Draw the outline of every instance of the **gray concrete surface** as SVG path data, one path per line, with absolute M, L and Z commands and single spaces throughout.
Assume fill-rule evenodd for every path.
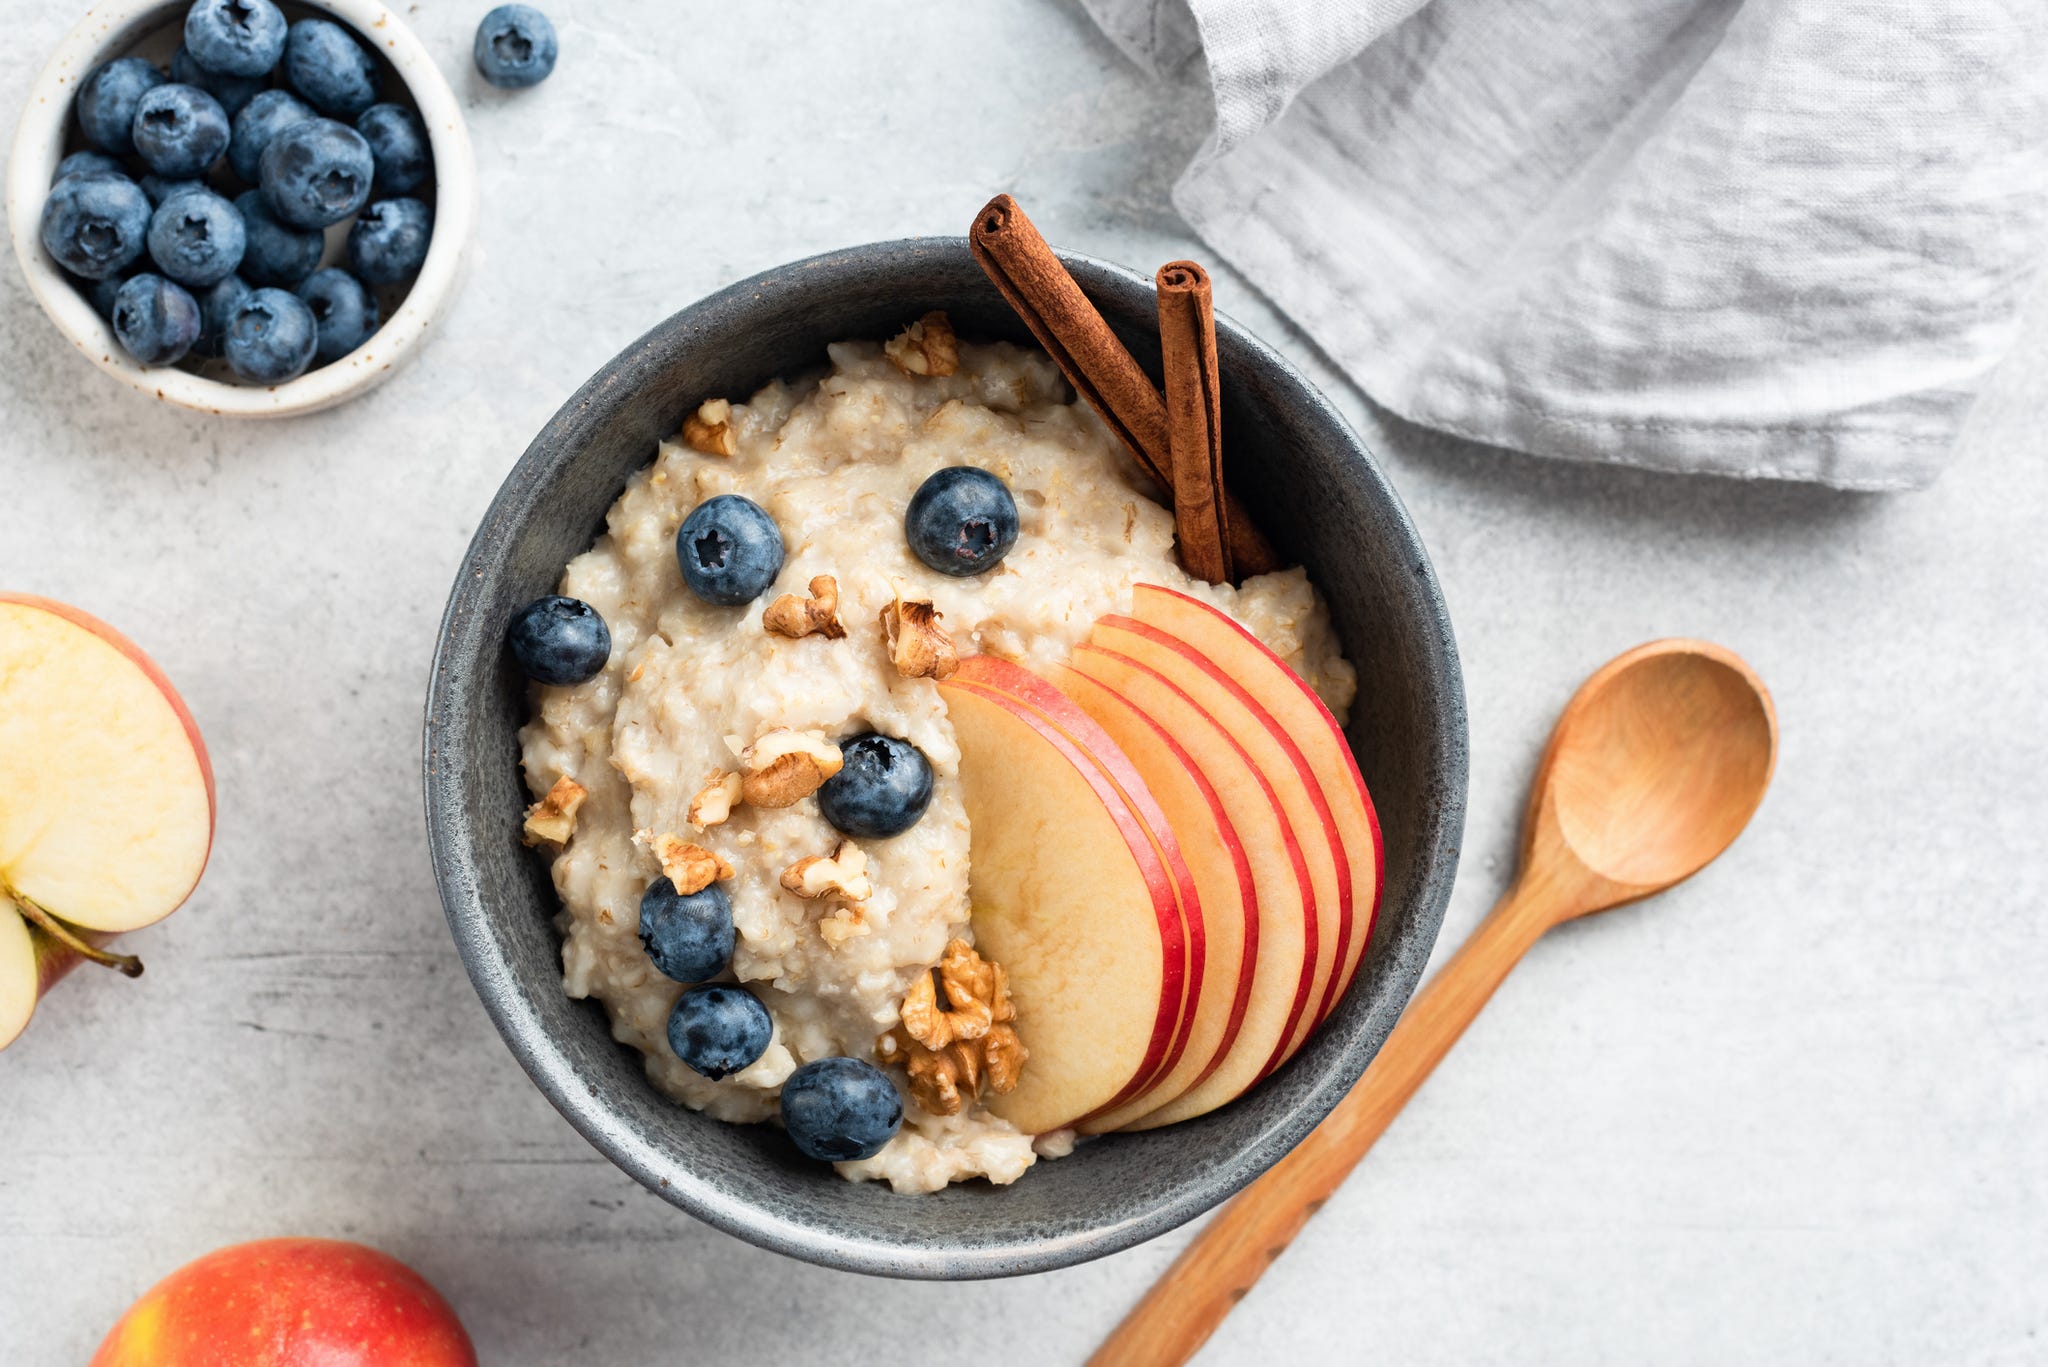
M 1066 0 L 870 5 L 554 0 L 564 58 L 548 86 L 513 98 L 472 90 L 485 213 L 467 291 L 420 361 L 367 401 L 271 427 L 195 419 L 128 393 L 69 354 L 8 264 L 0 274 L 0 584 L 75 601 L 134 634 L 179 682 L 213 745 L 223 810 L 213 868 L 190 906 L 133 941 L 151 968 L 140 982 L 77 974 L 0 1061 L 0 1360 L 31 1367 L 81 1363 L 118 1313 L 160 1274 L 221 1243 L 288 1231 L 364 1238 L 409 1259 L 450 1295 L 491 1364 L 1077 1362 L 1176 1253 L 1184 1235 L 1053 1277 L 956 1287 L 880 1283 L 794 1265 L 693 1224 L 609 1166 L 549 1110 L 500 1045 L 456 963 L 429 878 L 418 803 L 417 724 L 433 631 L 455 564 L 503 470 L 556 405 L 603 360 L 672 309 L 752 270 L 842 243 L 960 229 L 989 193 L 1013 189 L 1055 241 L 1141 266 L 1202 250 L 1166 204 L 1170 178 L 1199 138 L 1207 105 L 1196 78 L 1155 86 L 1129 69 Z M 1473 784 L 1465 870 L 1444 943 L 1468 932 L 1508 879 L 1518 803 L 1551 718 L 1583 674 L 1623 647 L 1659 634 L 1705 634 L 1743 650 L 1776 690 L 1785 739 L 1776 789 L 1731 858 L 1664 900 L 1570 928 L 1541 945 L 1364 1166 L 1214 1339 L 1202 1362 L 1563 1363 L 2038 1362 L 2048 1358 L 2042 1231 L 2048 1228 L 2048 744 L 2041 672 L 2048 667 L 2048 328 L 2038 320 L 1980 408 L 1951 474 L 1923 495 L 1861 497 L 1547 464 L 1412 430 L 1377 413 L 1226 268 L 1218 299 L 1324 381 L 1381 452 L 1430 544 L 1456 619 L 1471 693 Z M 10 2 L 0 52 L 0 107 L 16 108 L 40 59 L 81 6 Z M 468 34 L 485 0 L 410 6 L 412 23 L 466 85 Z

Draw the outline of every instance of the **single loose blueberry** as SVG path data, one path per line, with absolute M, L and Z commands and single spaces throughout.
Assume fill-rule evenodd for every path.
M 386 103 L 372 106 L 356 120 L 355 127 L 370 146 L 373 158 L 375 189 L 387 195 L 406 194 L 426 179 L 429 155 L 426 137 L 417 118 L 404 106 Z
M 348 233 L 347 257 L 355 273 L 370 284 L 394 284 L 417 274 L 426 257 L 432 234 L 432 214 L 428 206 L 418 199 L 401 198 L 372 202 L 364 208 Z
M 196 354 L 212 357 L 221 355 L 227 327 L 234 313 L 254 290 L 240 275 L 230 275 L 198 295 L 201 318 L 200 336 L 193 346 Z
M 317 328 L 308 306 L 294 295 L 278 288 L 260 288 L 253 291 L 231 311 L 223 340 L 223 352 L 234 371 L 243 378 L 261 384 L 280 384 L 302 374 L 312 362 L 317 343 Z
M 674 1006 L 666 1030 L 671 1049 L 688 1068 L 715 1082 L 752 1064 L 765 1052 L 772 1038 L 773 1022 L 767 1007 L 747 988 L 725 984 L 707 984 L 685 991 Z
M 558 56 L 558 39 L 551 22 L 538 10 L 526 4 L 503 4 L 491 10 L 480 23 L 473 44 L 473 58 L 480 73 L 491 85 L 503 88 L 524 88 L 538 84 L 552 72 Z
M 323 363 L 334 361 L 356 349 L 376 331 L 380 318 L 376 301 L 360 281 L 342 269 L 330 267 L 316 271 L 297 287 L 296 292 L 312 311 L 318 330 L 317 360 Z
M 145 92 L 137 105 L 132 137 L 137 152 L 153 172 L 173 179 L 197 177 L 224 156 L 232 133 L 228 118 L 217 99 L 196 87 L 174 83 L 162 85 Z
M 561 686 L 579 684 L 597 675 L 605 666 L 611 653 L 611 634 L 602 616 L 589 604 L 576 598 L 553 595 L 531 602 L 514 617 L 508 630 L 508 641 L 515 659 L 528 677 L 540 683 Z
M 56 183 L 46 198 L 40 220 L 40 239 L 53 258 L 66 270 L 93 281 L 116 275 L 143 255 L 151 213 L 149 202 L 139 187 L 124 177 L 74 177 Z
M 266 76 L 283 56 L 288 28 L 283 14 L 271 0 L 195 0 L 187 12 L 183 29 L 184 47 L 193 62 L 208 72 L 223 77 L 257 78 Z
M 117 293 L 111 321 L 115 335 L 125 350 L 137 361 L 149 366 L 173 364 L 187 353 L 199 336 L 201 325 L 198 303 L 187 290 L 157 274 L 140 274 L 125 282 Z
M 151 173 L 142 177 L 138 183 L 151 204 L 159 207 L 172 195 L 191 189 L 204 188 L 204 181 L 188 178 L 174 179 Z
M 290 87 L 316 109 L 335 118 L 353 120 L 375 102 L 380 81 L 375 63 L 345 27 L 325 19 L 302 19 L 290 24 L 283 55 L 283 72 Z
M 899 1130 L 902 1118 L 902 1102 L 888 1076 L 867 1060 L 832 1056 L 803 1065 L 788 1077 L 781 1092 L 781 1114 L 785 1129 L 799 1150 L 813 1159 L 830 1162 L 853 1161 L 875 1156 Z
M 325 245 L 320 230 L 302 231 L 279 221 L 259 191 L 251 190 L 237 196 L 233 205 L 244 221 L 246 247 L 240 270 L 245 279 L 257 286 L 295 287 L 315 270 Z
M 718 495 L 698 505 L 683 522 L 676 537 L 676 553 L 681 571 L 689 588 L 705 601 L 724 606 L 737 606 L 753 601 L 772 584 L 782 567 L 785 547 L 776 523 L 760 505 L 740 495 Z
M 165 75 L 154 66 L 138 58 L 126 57 L 105 64 L 89 74 L 81 84 L 75 103 L 79 124 L 88 142 L 98 149 L 121 157 L 135 152 L 132 134 L 134 120 L 142 95 L 165 82 Z
M 817 798 L 821 814 L 838 830 L 850 836 L 873 839 L 892 837 L 914 826 L 927 809 L 934 790 L 934 773 L 925 755 L 909 741 L 870 732 L 842 744 L 843 767 L 819 788 Z
M 170 68 L 172 81 L 193 86 L 205 91 L 217 100 L 231 120 L 257 94 L 267 88 L 267 80 L 262 77 L 245 77 L 219 74 L 208 70 L 195 60 L 187 47 L 181 46 L 173 56 Z
M 210 189 L 195 185 L 165 198 L 152 217 L 147 239 L 150 256 L 165 275 L 189 287 L 208 287 L 236 271 L 246 251 L 245 221 L 233 205 Z
M 97 151 L 81 150 L 68 155 L 61 160 L 52 179 L 52 185 L 70 178 L 86 176 L 127 178 L 126 168 L 116 158 Z
M 1014 544 L 1019 532 L 1018 510 L 1009 490 L 998 477 L 970 465 L 943 468 L 925 480 L 911 499 L 906 513 L 905 530 L 910 549 L 925 565 L 941 573 L 958 577 L 977 575 L 997 566 Z
M 638 935 L 653 966 L 665 976 L 677 982 L 697 983 L 714 977 L 728 968 L 737 941 L 729 898 L 716 882 L 693 894 L 680 894 L 671 880 L 660 876 L 642 894 Z
M 262 152 L 259 175 L 262 192 L 274 213 L 284 223 L 303 230 L 323 228 L 357 213 L 367 201 L 375 170 L 367 142 L 351 127 L 329 119 L 315 118 L 286 125 L 275 133 Z
M 228 159 L 237 176 L 252 186 L 260 181 L 262 154 L 276 134 L 289 125 L 317 117 L 312 109 L 287 90 L 267 90 L 258 94 L 234 117 Z

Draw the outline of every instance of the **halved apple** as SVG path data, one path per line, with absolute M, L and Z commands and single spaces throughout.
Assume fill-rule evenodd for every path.
M 1306 1038 L 1318 1019 L 1316 1011 L 1340 965 L 1339 947 L 1347 943 L 1352 909 L 1351 886 L 1346 851 L 1313 768 L 1283 726 L 1229 674 L 1158 629 L 1129 617 L 1113 615 L 1100 619 L 1091 631 L 1090 644 L 1149 666 L 1182 689 L 1248 751 L 1280 799 L 1308 865 L 1317 919 L 1314 975 L 1310 1006 L 1266 1071 L 1279 1067 Z
M 1252 862 L 1223 799 L 1195 759 L 1170 732 L 1108 686 L 1066 667 L 1052 671 L 1048 681 L 1098 723 L 1136 768 L 1166 814 L 1198 887 L 1206 947 L 1204 987 L 1194 1007 L 1188 1047 L 1179 1062 L 1133 1100 L 1089 1119 L 1078 1128 L 1096 1134 L 1116 1129 L 1177 1098 L 1213 1074 L 1241 1033 L 1250 1004 L 1260 952 L 1260 903 Z
M 0 594 L 0 923 L 0 1033 L 0 1047 L 20 1032 L 42 991 L 82 957 L 137 971 L 140 964 L 97 948 L 105 938 L 159 921 L 185 901 L 203 873 L 212 840 L 215 804 L 212 771 L 198 728 L 170 683 L 144 653 L 112 628 L 80 610 L 44 599 Z
M 1273 1067 L 1312 1016 L 1320 921 L 1304 843 L 1296 837 L 1281 795 L 1243 742 L 1166 675 L 1128 657 L 1087 644 L 1074 650 L 1072 671 L 1116 695 L 1173 738 L 1198 765 L 1225 806 L 1252 863 L 1260 920 L 1252 989 L 1235 1040 L 1209 1074 L 1180 1095 L 1131 1120 L 1125 1128 L 1150 1128 L 1199 1115 L 1235 1098 Z
M 939 685 L 961 750 L 960 788 L 973 836 L 970 889 L 977 947 L 1004 967 L 1031 1057 L 1014 1091 L 989 1097 L 989 1110 L 1030 1134 L 1068 1127 L 1105 1107 L 1121 1105 L 1161 1073 L 1182 1030 L 1190 949 L 1176 884 L 1193 885 L 1185 865 L 1170 869 L 1146 821 L 1092 756 L 1028 703 L 957 674 Z
M 1375 923 L 1384 883 L 1383 840 L 1374 805 L 1349 744 L 1332 713 L 1306 681 L 1244 627 L 1214 607 L 1185 594 L 1156 585 L 1141 584 L 1136 587 L 1132 616 L 1202 655 L 1257 700 L 1285 728 L 1314 770 L 1349 860 L 1353 910 L 1339 971 L 1328 980 L 1316 1014 L 1318 1023 L 1329 1015 L 1358 972 Z

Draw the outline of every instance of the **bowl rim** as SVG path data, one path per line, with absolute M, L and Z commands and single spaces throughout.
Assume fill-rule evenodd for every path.
M 574 434 L 602 420 L 605 402 L 618 400 L 616 374 L 675 334 L 690 335 L 697 320 L 794 280 L 829 280 L 886 255 L 911 260 L 938 250 L 968 252 L 966 237 L 898 238 L 820 253 L 743 279 L 672 314 L 613 357 L 561 405 L 506 474 L 461 561 L 439 629 L 423 711 L 423 801 L 436 883 L 459 954 L 492 1022 L 534 1085 L 585 1139 L 644 1186 L 698 1219 L 757 1246 L 840 1271 L 924 1280 L 967 1280 L 1053 1271 L 1133 1247 L 1202 1215 L 1254 1180 L 1298 1144 L 1355 1085 L 1413 995 L 1440 927 L 1457 869 L 1465 811 L 1469 741 L 1462 673 L 1448 610 L 1425 547 L 1396 491 L 1350 423 L 1296 367 L 1221 311 L 1215 319 L 1219 336 L 1296 389 L 1305 404 L 1349 442 L 1358 476 L 1376 487 L 1431 628 L 1424 650 L 1444 712 L 1445 749 L 1434 772 L 1444 791 L 1423 844 L 1431 853 L 1411 892 L 1428 945 L 1391 965 L 1383 1008 L 1366 1017 L 1343 1047 L 1334 1070 L 1352 1081 L 1315 1090 L 1243 1145 L 1229 1163 L 1193 1178 L 1147 1211 L 1079 1233 L 987 1246 L 915 1246 L 821 1230 L 787 1213 L 733 1196 L 660 1153 L 588 1083 L 538 1017 L 497 945 L 479 892 L 469 816 L 463 798 L 463 694 L 474 682 L 450 673 L 463 641 L 481 647 L 478 602 L 492 587 L 487 567 L 504 560 L 492 539 L 528 491 L 575 457 Z M 1082 281 L 1110 276 L 1150 291 L 1150 275 L 1062 249 L 1057 254 Z
M 12 145 L 5 202 L 16 256 L 34 296 L 57 328 L 90 361 L 134 390 L 182 408 L 228 417 L 282 417 L 329 408 L 379 385 L 412 356 L 459 289 L 464 257 L 477 215 L 477 171 L 460 101 L 417 35 L 381 0 L 297 0 L 342 19 L 392 65 L 417 107 L 435 158 L 435 228 L 427 257 L 401 305 L 358 350 L 277 386 L 229 384 L 168 366 L 145 367 L 125 354 L 108 326 L 48 255 L 40 240 L 40 214 L 67 137 L 75 88 L 101 61 L 160 29 L 189 0 L 107 0 L 93 6 L 59 43 L 31 86 Z

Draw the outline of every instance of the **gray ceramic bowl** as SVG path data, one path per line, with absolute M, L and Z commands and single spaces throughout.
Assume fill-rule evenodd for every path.
M 726 1125 L 686 1111 L 649 1086 L 637 1055 L 612 1040 L 600 1007 L 563 995 L 550 876 L 519 838 L 524 804 L 516 731 L 529 711 L 525 684 L 501 645 L 511 613 L 554 588 L 565 561 L 587 548 L 626 480 L 702 398 L 746 395 L 765 380 L 817 365 L 834 339 L 888 336 L 929 308 L 945 309 L 965 336 L 1031 340 L 957 239 L 912 239 L 835 252 L 758 275 L 674 315 L 608 364 L 561 409 L 514 467 L 483 520 L 457 579 L 441 630 L 425 714 L 425 786 L 431 849 L 447 917 L 476 988 L 507 1042 L 538 1086 L 584 1136 L 642 1183 L 697 1217 L 761 1246 L 839 1269 L 949 1280 L 1052 1270 L 1123 1249 L 1196 1217 L 1247 1183 L 1299 1141 L 1360 1076 L 1406 1003 L 1430 952 L 1454 876 L 1466 786 L 1466 714 L 1452 631 L 1426 552 L 1384 475 L 1343 418 L 1285 361 L 1226 318 L 1217 319 L 1232 483 L 1282 550 L 1302 561 L 1326 596 L 1360 685 L 1348 732 L 1383 822 L 1387 866 L 1383 906 L 1362 973 L 1336 1014 L 1287 1067 L 1232 1105 L 1188 1124 L 1096 1141 L 1002 1189 L 981 1182 L 908 1198 L 875 1184 L 850 1184 L 800 1157 L 777 1128 Z M 1157 371 L 1156 313 L 1151 279 L 1089 258 L 1065 260 L 1141 361 Z

